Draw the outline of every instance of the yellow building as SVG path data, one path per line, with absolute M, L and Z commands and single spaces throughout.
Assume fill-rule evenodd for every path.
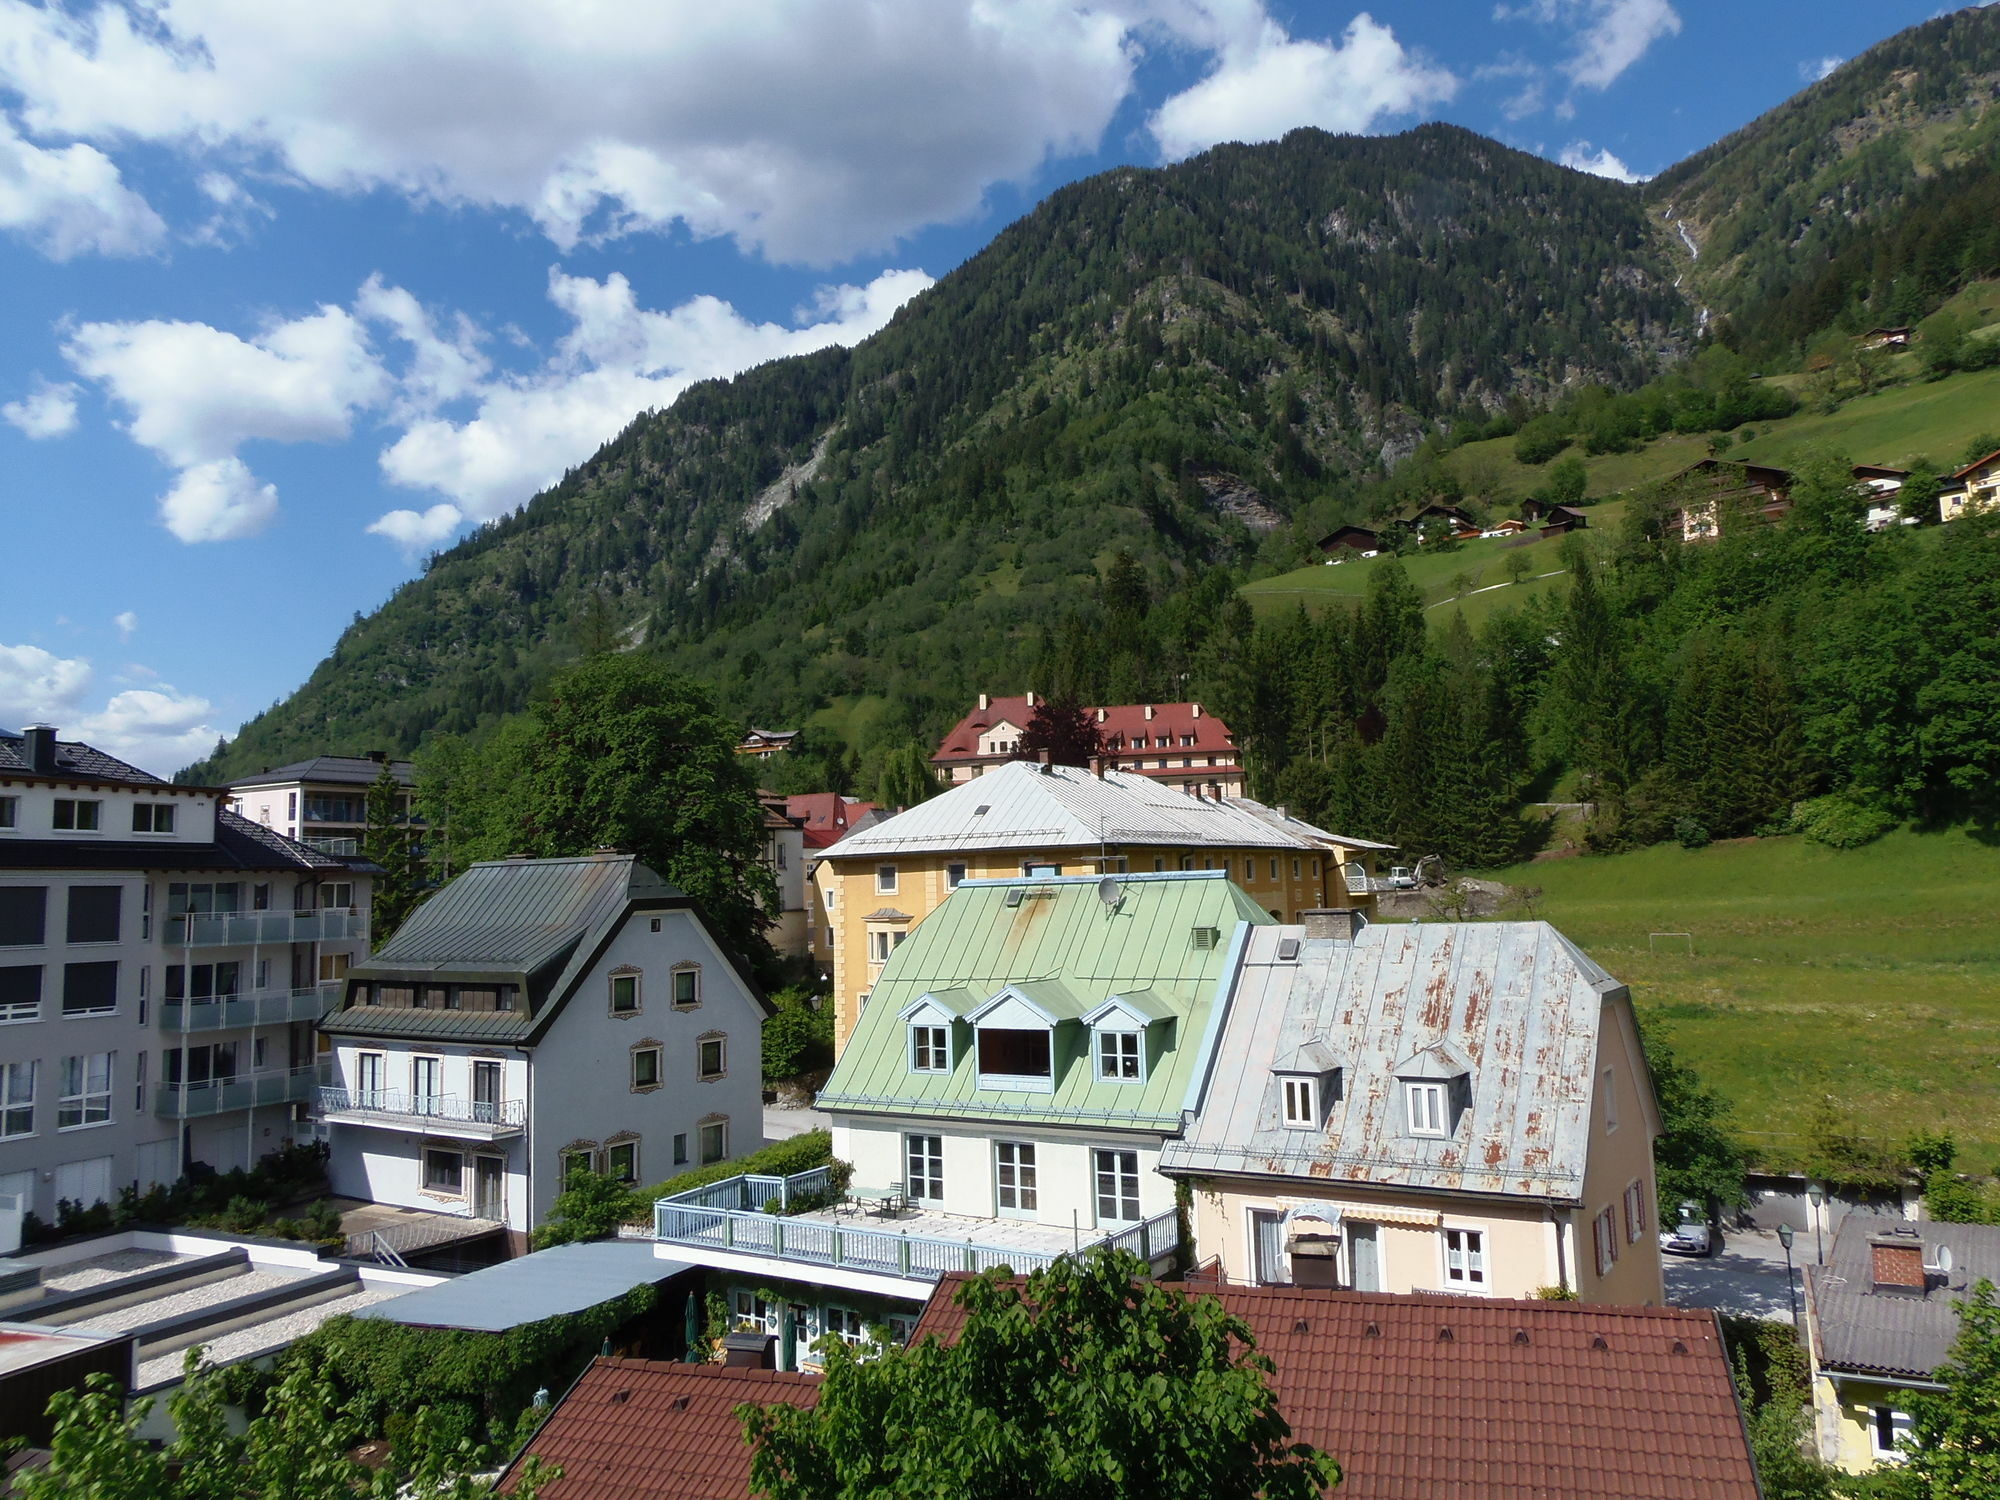
M 1949 475 L 1943 482 L 1939 495 L 1940 517 L 1943 522 L 1953 521 L 1968 513 L 1990 509 L 2000 502 L 2000 451 L 1996 451 Z
M 1328 905 L 1369 907 L 1367 874 L 1386 845 L 1334 835 L 1248 798 L 1203 798 L 1162 786 L 1151 777 L 1014 761 L 848 837 L 826 851 L 813 872 L 832 940 L 836 1049 L 843 1047 L 890 952 L 964 880 L 1040 874 L 1070 875 L 1219 869 L 1280 921 Z
M 1366 924 L 1353 912 L 1332 911 L 1249 932 L 1221 1036 L 1188 1131 L 1162 1148 L 1160 1170 L 1189 1185 L 1196 1254 L 1205 1274 L 1229 1284 L 1303 1284 L 1395 1293 L 1442 1292 L 1528 1299 L 1555 1287 L 1586 1302 L 1652 1306 L 1664 1302 L 1652 1147 L 1660 1125 L 1627 991 L 1545 922 Z
M 1960 1326 L 1955 1305 L 1978 1279 L 2000 1281 L 2000 1228 L 1851 1213 L 1843 1218 L 1827 1250 L 1826 1263 L 1805 1268 L 1806 1343 L 1811 1362 L 1816 1444 L 1821 1458 L 1852 1474 L 1901 1460 L 1900 1443 L 1909 1436 L 1912 1393 L 1938 1389 L 1934 1371 L 1945 1361 Z

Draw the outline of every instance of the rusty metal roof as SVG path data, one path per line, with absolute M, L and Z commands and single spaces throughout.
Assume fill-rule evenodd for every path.
M 1224 1029 L 1192 1127 L 1162 1150 L 1162 1170 L 1245 1173 L 1430 1190 L 1446 1189 L 1574 1201 L 1582 1188 L 1601 1015 L 1604 1004 L 1630 1005 L 1626 990 L 1546 922 L 1371 924 L 1353 941 L 1306 937 L 1299 926 L 1265 926 L 1250 932 Z M 1339 1085 L 1321 1131 L 1285 1127 L 1277 1067 L 1315 1043 L 1340 1066 Z M 1425 1138 L 1408 1132 L 1399 1069 L 1430 1078 L 1464 1073 L 1470 1095 L 1447 1138 Z M 1278 946 L 1287 937 L 1301 940 L 1296 962 L 1281 960 Z

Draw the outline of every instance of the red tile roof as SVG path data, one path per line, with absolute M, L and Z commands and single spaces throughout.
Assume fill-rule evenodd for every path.
M 1275 1363 L 1274 1390 L 1296 1437 L 1335 1455 L 1344 1469 L 1337 1500 L 1525 1500 L 1525 1496 L 1585 1500 L 1758 1500 L 1758 1490 L 1726 1354 L 1713 1312 L 1464 1297 L 1401 1296 L 1279 1287 L 1203 1289 L 1251 1327 L 1258 1349 Z M 951 1337 L 964 1315 L 951 1301 L 962 1276 L 946 1276 L 935 1291 L 917 1331 Z
M 562 1467 L 562 1477 L 541 1490 L 545 1500 L 743 1500 L 750 1494 L 750 1453 L 734 1410 L 741 1403 L 814 1405 L 819 1395 L 819 1376 L 622 1358 L 599 1358 L 589 1367 L 529 1443 L 525 1451 Z M 500 1491 L 512 1492 L 522 1461 L 518 1459 L 501 1478 Z
M 1196 703 L 1182 703 L 1094 707 L 1088 710 L 1097 721 L 1106 741 L 1118 749 L 1152 749 L 1157 738 L 1167 737 L 1170 749 L 1228 754 L 1233 765 L 1236 751 L 1227 725 Z M 1034 711 L 1024 695 L 989 699 L 989 707 L 969 712 L 947 735 L 932 758 L 935 763 L 982 759 L 978 737 L 1001 719 L 1024 729 Z M 1182 738 L 1192 734 L 1194 744 L 1183 747 Z
M 876 804 L 827 792 L 790 795 L 784 799 L 787 815 L 802 824 L 807 848 L 825 848 L 843 837 L 869 813 L 875 810 Z

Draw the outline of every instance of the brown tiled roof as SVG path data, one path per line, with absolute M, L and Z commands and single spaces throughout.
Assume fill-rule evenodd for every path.
M 1228 725 L 1193 702 L 1146 705 L 1118 705 L 1087 708 L 1114 755 L 1135 754 L 1140 750 L 1228 754 L 1234 763 L 1235 747 Z M 1024 729 L 1034 712 L 1025 695 L 992 697 L 987 708 L 972 710 L 951 730 L 930 760 L 937 765 L 980 759 L 979 736 L 1002 719 Z M 1151 743 L 1163 737 L 1170 742 L 1164 747 Z M 1181 740 L 1190 736 L 1195 743 L 1183 747 Z
M 1575 1500 L 1757 1500 L 1759 1496 L 1727 1358 L 1713 1312 L 1466 1297 L 1402 1296 L 1279 1287 L 1204 1289 L 1250 1326 L 1258 1349 L 1275 1363 L 1274 1389 L 1295 1437 L 1334 1455 L 1344 1467 L 1337 1500 L 1527 1500 L 1527 1496 Z M 956 1335 L 964 1315 L 952 1302 L 962 1276 L 942 1278 L 919 1324 L 918 1334 Z
M 562 1477 L 540 1491 L 545 1500 L 746 1500 L 750 1492 L 750 1452 L 734 1409 L 743 1403 L 813 1405 L 819 1394 L 820 1377 L 763 1370 L 601 1357 L 590 1366 L 527 1445 L 525 1452 L 562 1467 Z M 512 1492 L 523 1460 L 515 1460 L 499 1482 L 501 1492 Z

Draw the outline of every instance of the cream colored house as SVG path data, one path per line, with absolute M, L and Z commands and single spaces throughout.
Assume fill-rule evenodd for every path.
M 2000 500 L 2000 450 L 1955 471 L 1943 481 L 1939 496 L 1940 516 L 1942 522 L 1953 521 L 1968 513 L 1990 509 Z
M 1134 773 L 1009 762 L 881 823 L 855 831 L 825 851 L 812 872 L 832 941 L 836 1049 L 843 1048 L 890 954 L 962 883 L 974 879 L 1215 871 L 1224 874 L 1276 919 L 1348 900 L 1366 906 L 1373 897 L 1348 894 L 1349 872 L 1364 890 L 1376 856 L 1391 846 L 1335 835 L 1250 799 L 1195 797 Z
M 1651 1305 L 1663 1302 L 1652 1144 L 1660 1125 L 1627 991 L 1545 922 L 1365 924 L 1355 912 L 1332 911 L 1249 931 L 1222 1032 L 1186 1134 L 1163 1145 L 1159 1169 L 1190 1186 L 1197 1260 L 1226 1283 L 1333 1285 L 1362 1291 L 1466 1293 L 1523 1299 L 1557 1287 L 1587 1302 Z

